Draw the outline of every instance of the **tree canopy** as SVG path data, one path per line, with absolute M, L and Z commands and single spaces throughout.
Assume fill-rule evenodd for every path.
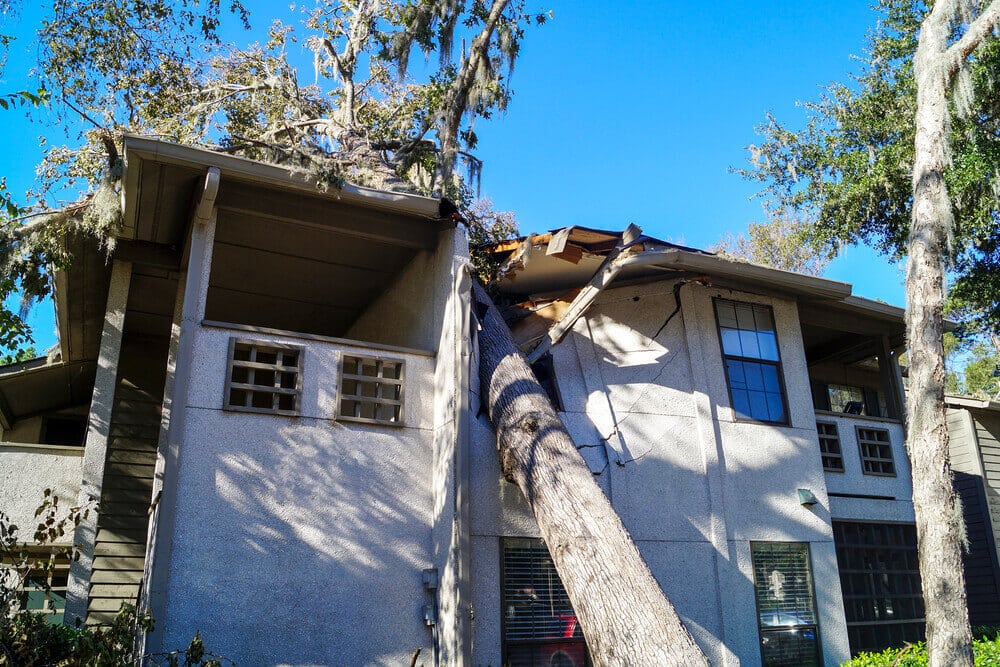
M 771 216 L 766 222 L 752 222 L 748 224 L 746 232 L 735 235 L 727 233 L 713 249 L 727 255 L 774 268 L 817 276 L 821 275 L 831 258 L 829 252 L 815 245 L 812 239 L 812 227 L 809 221 L 798 216 L 784 214 Z
M 814 239 L 832 253 L 843 244 L 866 243 L 895 258 L 905 254 L 910 229 L 912 194 L 910 179 L 914 162 L 916 87 L 913 62 L 920 26 L 931 6 L 920 0 L 878 0 L 879 19 L 860 63 L 860 70 L 850 82 L 831 84 L 820 98 L 803 104 L 808 119 L 802 129 L 794 129 L 770 115 L 759 129 L 763 142 L 750 148 L 752 165 L 740 172 L 763 185 L 762 195 L 777 216 L 794 211 L 815 222 L 811 229 Z M 1000 39 L 988 37 L 953 82 L 949 103 L 952 112 L 949 133 L 951 159 L 944 178 L 952 195 L 954 224 L 948 232 L 951 243 L 947 255 L 953 279 L 951 295 L 953 309 L 971 326 L 1000 331 L 1000 217 L 1000 91 L 995 78 L 1000 69 Z M 952 27 L 956 38 L 967 24 L 959 21 Z
M 323 187 L 338 187 L 345 181 L 379 188 L 449 196 L 463 206 L 471 205 L 480 166 L 476 156 L 475 122 L 505 110 L 512 94 L 510 83 L 525 27 L 546 22 L 548 14 L 527 12 L 524 0 L 321 0 L 307 7 L 292 5 L 289 18 L 273 19 L 263 43 L 233 44 L 224 42 L 224 22 L 235 23 L 249 39 L 250 14 L 240 0 L 55 0 L 38 30 L 40 84 L 61 124 L 73 141 L 48 145 L 29 202 L 16 204 L 0 183 L 6 211 L 0 212 L 0 274 L 9 277 L 0 286 L 3 300 L 20 290 L 28 300 L 46 295 L 51 287 L 44 266 L 64 262 L 60 239 L 68 224 L 104 240 L 112 240 L 120 215 L 115 203 L 122 166 L 118 151 L 122 133 L 137 133 L 289 166 L 312 176 Z M 0 308 L 0 346 L 11 348 L 24 344 L 31 336 L 20 313 Z M 54 193 L 66 188 L 89 191 L 80 204 L 52 212 Z

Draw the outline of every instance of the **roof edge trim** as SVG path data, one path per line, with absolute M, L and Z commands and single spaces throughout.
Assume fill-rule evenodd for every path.
M 852 286 L 848 283 L 799 274 L 745 262 L 731 260 L 720 256 L 672 248 L 658 250 L 650 250 L 639 253 L 626 260 L 629 266 L 644 265 L 693 270 L 722 277 L 747 279 L 769 284 L 784 290 L 805 296 L 820 299 L 844 300 L 851 296 Z
M 308 191 L 317 196 L 324 196 L 346 202 L 390 210 L 433 219 L 440 218 L 441 203 L 439 199 L 419 195 L 391 192 L 345 183 L 342 188 L 323 193 L 317 189 L 315 182 L 303 174 L 288 168 L 221 153 L 202 148 L 191 147 L 133 134 L 125 134 L 126 164 L 130 162 L 129 157 L 183 165 L 195 168 L 216 167 L 222 172 L 222 176 L 240 177 L 257 182 Z

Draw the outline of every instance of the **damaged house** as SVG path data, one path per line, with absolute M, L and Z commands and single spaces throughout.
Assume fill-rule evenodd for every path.
M 417 648 L 423 665 L 584 665 L 584 638 L 523 498 L 500 474 L 493 432 L 479 404 L 467 241 L 449 202 L 353 187 L 327 192 L 284 168 L 139 137 L 126 137 L 125 223 L 111 262 L 79 238 L 75 262 L 55 275 L 61 360 L 6 367 L 0 375 L 0 509 L 28 518 L 47 487 L 66 499 L 95 497 L 101 505 L 75 534 L 84 556 L 53 576 L 53 594 L 41 598 L 55 621 L 107 623 L 123 601 L 138 601 L 158 619 L 144 646 L 152 652 L 184 646 L 198 629 L 209 648 L 242 664 L 408 664 Z M 902 310 L 853 296 L 848 284 L 765 268 L 646 237 L 633 227 L 622 233 L 572 227 L 493 246 L 503 266 L 496 288 L 507 319 L 587 463 L 691 633 L 713 664 L 837 665 L 851 654 L 917 639 L 923 630 L 909 466 L 904 450 L 903 387 L 896 356 L 904 349 Z

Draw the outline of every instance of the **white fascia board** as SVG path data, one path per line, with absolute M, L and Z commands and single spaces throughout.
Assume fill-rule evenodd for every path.
M 627 260 L 628 266 L 639 266 L 644 265 L 698 271 L 722 277 L 747 280 L 773 286 L 778 289 L 809 297 L 842 301 L 850 296 L 852 289 L 851 284 L 771 268 L 745 262 L 732 260 L 721 256 L 672 248 L 643 251 Z
M 986 399 L 979 399 L 967 396 L 946 394 L 944 402 L 948 405 L 967 408 L 974 408 L 995 411 L 1000 411 L 1000 402 L 993 401 Z

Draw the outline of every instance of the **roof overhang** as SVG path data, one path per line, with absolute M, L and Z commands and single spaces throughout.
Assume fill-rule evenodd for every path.
M 96 370 L 96 361 L 81 361 L 45 365 L 43 359 L 32 361 L 22 365 L 14 365 L 0 369 L 0 422 L 8 422 L 4 427 L 9 428 L 11 422 L 45 412 L 81 404 L 88 404 L 91 398 Z
M 965 408 L 969 408 L 996 411 L 1000 411 L 1000 402 L 987 399 L 978 399 L 973 397 L 957 395 L 945 395 L 945 403 L 950 406 Z
M 311 200 L 315 199 L 427 221 L 454 223 L 450 218 L 451 205 L 447 201 L 413 194 L 389 192 L 348 184 L 322 191 L 315 180 L 302 171 L 199 148 L 191 147 L 135 135 L 126 135 L 124 154 L 126 165 L 122 238 L 162 244 L 175 244 L 181 242 L 181 228 L 189 222 L 207 170 L 214 168 L 220 173 L 222 193 L 237 184 L 273 191 L 296 192 Z
M 642 236 L 635 243 L 631 254 L 621 256 L 617 261 L 622 266 L 615 282 L 622 283 L 635 280 L 667 278 L 678 273 L 706 275 L 713 285 L 743 290 L 782 294 L 800 299 L 821 300 L 843 300 L 851 294 L 851 284 L 771 268 Z M 569 235 L 564 230 L 497 245 L 495 252 L 513 252 L 504 269 L 499 287 L 502 292 L 521 295 L 548 295 L 586 284 L 602 264 L 608 253 L 615 246 L 607 240 L 621 237 L 621 233 L 606 232 L 579 228 L 568 228 Z

